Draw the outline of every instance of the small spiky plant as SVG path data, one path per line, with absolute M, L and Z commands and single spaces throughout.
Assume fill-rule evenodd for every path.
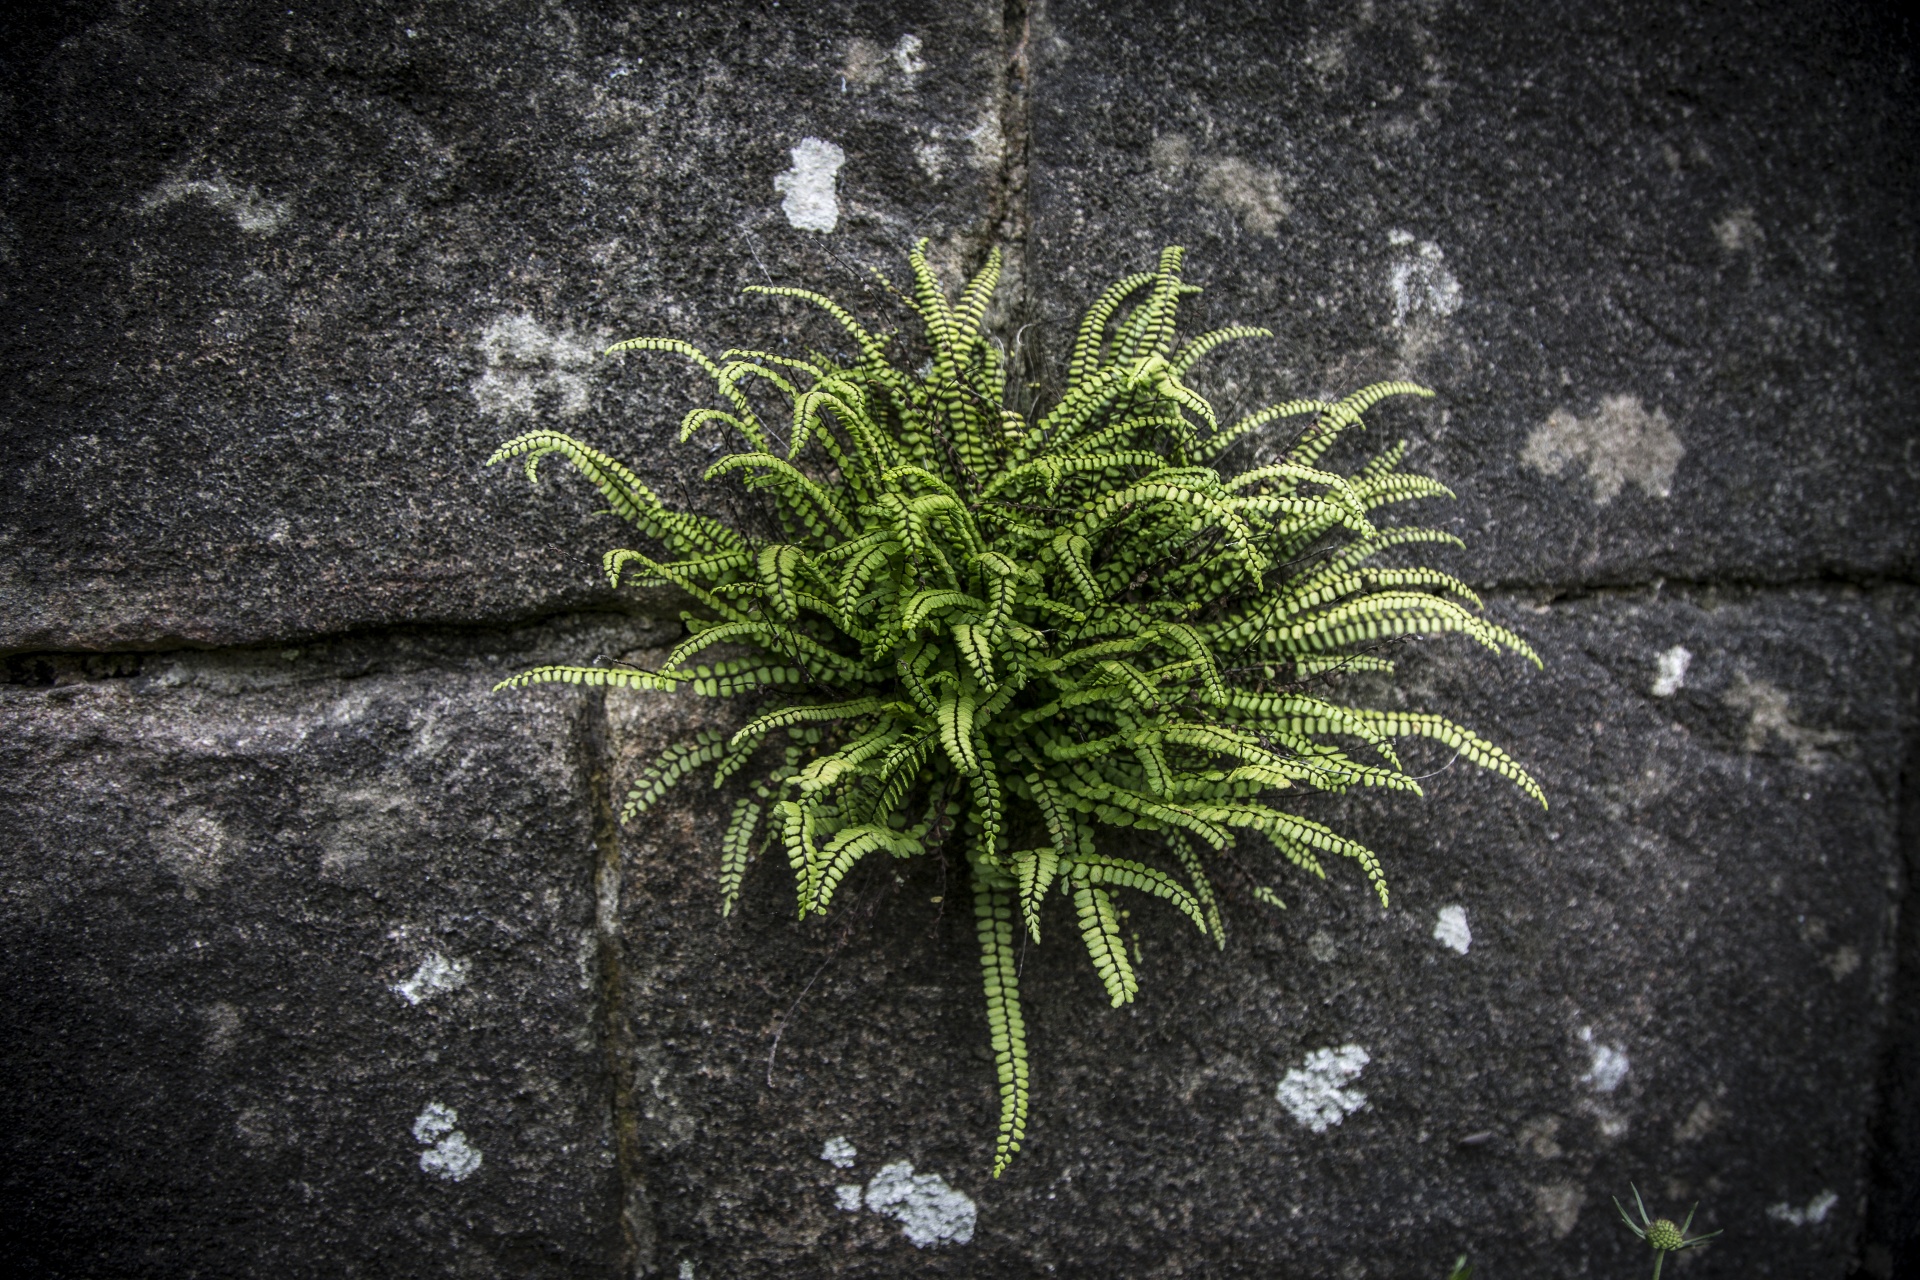
M 853 340 L 852 359 L 730 350 L 717 362 L 675 338 L 632 338 L 608 350 L 670 352 L 697 364 L 725 404 L 688 413 L 680 438 L 716 430 L 745 444 L 706 470 L 762 494 L 778 536 L 760 536 L 666 506 L 623 464 L 570 436 L 538 430 L 506 443 L 490 461 L 567 458 L 653 546 L 607 551 L 603 565 L 615 587 L 675 586 L 691 598 L 686 637 L 654 672 L 618 666 L 546 666 L 508 679 L 501 688 L 553 682 L 753 698 L 757 713 L 733 735 L 705 732 L 662 751 L 634 783 L 622 820 L 644 811 L 694 770 L 712 767 L 715 787 L 757 761 L 756 779 L 735 802 L 718 851 L 722 914 L 731 910 L 756 849 L 777 841 L 795 874 L 800 917 L 827 912 L 843 879 L 867 855 L 910 858 L 957 839 L 969 862 L 1000 1108 L 993 1174 L 1005 1169 L 1026 1132 L 1029 1068 L 1014 946 L 1017 930 L 1039 942 L 1046 899 L 1064 896 L 1112 1005 L 1130 1003 L 1138 987 L 1112 896 L 1121 889 L 1163 898 L 1224 946 L 1207 860 L 1255 834 L 1294 867 L 1322 878 L 1324 854 L 1353 858 L 1388 902 L 1380 865 L 1368 848 L 1273 803 L 1285 791 L 1380 787 L 1420 793 L 1394 749 L 1397 738 L 1431 737 L 1545 802 L 1535 783 L 1501 750 L 1438 715 L 1343 706 L 1320 691 L 1336 673 L 1393 669 L 1376 651 L 1390 638 L 1452 631 L 1539 662 L 1524 640 L 1480 617 L 1475 593 L 1445 572 L 1372 563 L 1391 549 L 1459 540 L 1436 530 L 1375 523 L 1374 513 L 1395 502 L 1451 494 L 1434 480 L 1399 471 L 1404 442 L 1344 476 L 1320 465 L 1329 448 L 1383 397 L 1433 394 L 1408 382 L 1378 383 L 1337 402 L 1302 399 L 1266 407 L 1222 429 L 1211 404 L 1184 382 L 1198 360 L 1226 342 L 1272 335 L 1238 326 L 1175 343 L 1182 249 L 1105 290 L 1080 323 L 1060 400 L 1035 420 L 1007 408 L 1004 359 L 982 324 L 1001 266 L 997 249 L 953 303 L 928 268 L 924 242 L 912 254 L 910 307 L 923 321 L 930 359 L 913 374 L 838 303 L 800 288 L 749 289 L 820 306 Z M 1215 464 L 1237 442 L 1272 422 L 1310 419 L 1280 460 L 1227 477 Z M 1162 865 L 1116 854 L 1102 828 L 1130 828 L 1157 836 Z M 779 426 L 756 408 L 748 388 L 783 405 Z

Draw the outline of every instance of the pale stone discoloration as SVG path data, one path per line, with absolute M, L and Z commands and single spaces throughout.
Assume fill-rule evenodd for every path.
M 1393 321 L 1396 327 L 1404 327 L 1421 313 L 1442 321 L 1458 311 L 1463 299 L 1463 291 L 1459 281 L 1445 264 L 1445 252 L 1432 240 L 1418 240 L 1409 232 L 1396 230 L 1389 233 L 1389 243 L 1403 251 L 1388 268 L 1388 286 L 1393 308 Z
M 1536 1209 L 1536 1220 L 1548 1229 L 1555 1239 L 1563 1239 L 1571 1233 L 1578 1221 L 1586 1199 L 1584 1191 L 1575 1184 L 1563 1180 L 1534 1186 L 1533 1192 Z
M 139 202 L 142 214 L 151 214 L 187 199 L 198 199 L 233 218 L 236 226 L 244 233 L 262 236 L 273 235 L 288 218 L 289 205 L 263 197 L 255 186 L 238 187 L 215 168 L 208 177 L 191 177 L 186 170 L 178 171 L 146 193 Z
M 1798 723 L 1792 715 L 1790 700 L 1786 692 L 1770 682 L 1753 679 L 1742 671 L 1722 696 L 1723 703 L 1730 708 L 1747 714 L 1748 720 L 1742 744 L 1744 751 L 1756 754 L 1765 750 L 1771 740 L 1789 748 L 1798 763 L 1808 768 L 1818 767 L 1835 747 L 1845 742 L 1848 736 L 1842 732 L 1809 728 Z
M 1183 134 L 1167 134 L 1156 140 L 1151 152 L 1154 165 L 1164 180 L 1171 182 L 1188 181 L 1199 198 L 1229 211 L 1247 231 L 1266 237 L 1273 237 L 1291 210 L 1286 181 L 1278 170 L 1257 165 L 1237 156 L 1200 154 Z
M 469 389 L 482 413 L 504 420 L 527 419 L 547 409 L 566 420 L 582 417 L 590 406 L 590 385 L 583 371 L 595 361 L 599 344 L 584 336 L 564 330 L 548 328 L 527 313 L 499 315 L 482 331 L 478 344 L 486 369 Z
M 1520 459 L 1545 475 L 1560 476 L 1572 465 L 1582 465 L 1592 485 L 1594 502 L 1603 506 L 1611 503 L 1630 482 L 1650 498 L 1667 499 L 1671 494 L 1674 474 L 1686 450 L 1662 408 L 1647 409 L 1637 395 L 1604 396 L 1597 411 L 1583 418 L 1562 407 L 1529 435 Z
M 410 1005 L 416 1006 L 440 994 L 460 989 L 468 982 L 468 963 L 460 958 L 449 959 L 438 952 L 433 952 L 423 959 L 410 978 L 389 988 Z

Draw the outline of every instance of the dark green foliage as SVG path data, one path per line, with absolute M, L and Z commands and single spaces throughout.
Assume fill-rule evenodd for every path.
M 633 339 L 609 350 L 675 352 L 702 368 L 727 406 L 689 413 L 681 433 L 730 432 L 746 445 L 709 468 L 765 496 L 780 540 L 746 536 L 708 518 L 670 511 L 620 463 L 568 437 L 541 430 L 507 443 L 493 460 L 567 457 L 650 542 L 605 556 L 614 585 L 676 584 L 698 604 L 684 615 L 688 635 L 658 670 L 547 666 L 502 684 L 554 681 L 754 697 L 759 713 L 729 740 L 707 734 L 663 752 L 632 789 L 625 816 L 644 810 L 690 770 L 717 766 L 716 786 L 752 759 L 757 781 L 735 805 L 720 847 L 723 913 L 731 909 L 755 849 L 776 842 L 795 874 L 800 916 L 829 910 L 835 891 L 864 856 L 914 857 L 950 839 L 962 843 L 971 868 L 989 1022 L 1002 1103 L 994 1173 L 1019 1149 L 1027 1119 L 1028 1061 L 1017 986 L 1016 933 L 1040 940 L 1045 900 L 1063 895 L 1113 1005 L 1130 1002 L 1138 987 L 1113 895 L 1138 892 L 1163 899 L 1224 946 L 1207 860 L 1251 836 L 1316 878 L 1326 854 L 1354 859 L 1387 903 L 1383 872 L 1371 851 L 1272 802 L 1288 789 L 1421 788 L 1401 767 L 1396 739 L 1432 737 L 1545 802 L 1533 780 L 1499 749 L 1439 716 L 1351 707 L 1328 700 L 1324 687 L 1345 670 L 1392 670 L 1374 650 L 1397 637 L 1453 631 L 1534 659 L 1523 640 L 1479 617 L 1475 594 L 1444 572 L 1370 563 L 1391 548 L 1457 540 L 1435 531 L 1375 523 L 1386 505 L 1448 492 L 1434 480 L 1397 471 L 1403 445 L 1344 475 L 1319 466 L 1329 448 L 1384 396 L 1432 394 L 1408 382 L 1379 383 L 1337 402 L 1291 401 L 1222 428 L 1210 403 L 1182 381 L 1199 357 L 1223 342 L 1270 335 L 1238 327 L 1175 343 L 1181 250 L 1166 249 L 1155 272 L 1125 278 L 1102 295 L 1080 327 L 1063 396 L 1036 422 L 1006 408 L 1003 357 L 980 325 L 999 272 L 998 251 L 952 304 L 916 249 L 910 305 L 924 323 L 931 360 L 917 376 L 889 362 L 887 346 L 831 300 L 799 289 L 754 290 L 821 306 L 853 340 L 852 362 L 730 350 L 717 363 L 674 339 Z M 1213 465 L 1245 433 L 1288 416 L 1311 419 L 1282 461 L 1229 476 Z M 1160 837 L 1165 866 L 1103 852 L 1101 827 L 1132 828 Z M 746 387 L 791 407 L 779 423 L 762 419 Z

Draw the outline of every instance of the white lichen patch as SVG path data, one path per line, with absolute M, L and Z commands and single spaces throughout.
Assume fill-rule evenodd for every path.
M 1656 676 L 1650 690 L 1653 696 L 1663 698 L 1672 697 L 1684 686 L 1688 670 L 1693 657 L 1692 653 L 1683 646 L 1676 645 L 1660 654 L 1657 660 Z
M 1686 451 L 1662 409 L 1647 410 L 1636 395 L 1604 396 L 1597 411 L 1583 419 L 1564 408 L 1556 409 L 1545 423 L 1530 433 L 1520 459 L 1545 475 L 1560 476 L 1572 465 L 1584 465 L 1597 504 L 1608 505 L 1631 482 L 1651 498 L 1669 498 L 1677 465 Z
M 1445 946 L 1461 955 L 1467 954 L 1471 945 L 1472 937 L 1464 907 L 1457 905 L 1449 905 L 1440 910 L 1432 934 L 1433 938 Z
M 836 1204 L 839 1209 L 846 1212 L 858 1212 L 863 1206 L 863 1187 L 858 1183 L 838 1184 L 835 1189 Z
M 580 371 L 594 361 L 599 344 L 574 332 L 545 328 L 529 314 L 515 313 L 496 316 L 482 331 L 478 344 L 486 369 L 468 388 L 482 412 L 500 419 L 528 418 L 550 405 L 563 418 L 577 418 L 590 408 L 590 384 Z
M 1768 682 L 1752 680 L 1742 672 L 1722 697 L 1724 705 L 1749 716 L 1742 747 L 1749 753 L 1760 753 L 1772 739 L 1792 750 L 1797 763 L 1808 768 L 1820 766 L 1825 749 L 1845 741 L 1847 735 L 1837 731 L 1811 729 L 1796 722 L 1792 716 L 1787 693 Z
M 437 952 L 428 955 L 419 965 L 410 978 L 389 988 L 411 1005 L 417 1005 L 441 993 L 460 989 L 467 983 L 468 967 L 466 961 L 456 958 L 451 960 Z
M 837 226 L 840 212 L 836 189 L 836 177 L 846 158 L 844 151 L 834 143 L 808 135 L 790 149 L 791 167 L 773 178 L 775 191 L 783 194 L 782 210 L 791 225 L 799 229 L 831 233 Z
M 1598 1043 L 1590 1026 L 1581 1030 L 1580 1039 L 1588 1048 L 1590 1059 L 1588 1070 L 1578 1079 L 1597 1093 L 1608 1094 L 1615 1092 L 1624 1081 L 1630 1070 L 1630 1060 L 1622 1045 Z
M 823 1146 L 819 1158 L 836 1168 L 843 1169 L 850 1168 L 854 1163 L 857 1156 L 857 1150 L 848 1138 L 841 1135 L 828 1140 Z
M 1766 1214 L 1770 1218 L 1796 1226 L 1818 1225 L 1824 1223 L 1838 1202 L 1839 1196 L 1831 1190 L 1823 1190 L 1812 1198 L 1804 1208 L 1782 1202 L 1769 1207 Z
M 695 1270 L 691 1260 L 682 1259 L 679 1264 L 677 1275 L 679 1280 L 695 1280 Z
M 482 1154 L 469 1143 L 464 1134 L 457 1129 L 458 1118 L 456 1110 L 434 1101 L 427 1105 L 413 1123 L 412 1132 L 416 1141 L 432 1145 L 419 1156 L 420 1168 L 425 1172 L 447 1181 L 463 1181 L 482 1165 Z
M 918 1249 L 934 1245 L 969 1243 L 974 1235 L 977 1213 L 975 1202 L 936 1174 L 915 1174 L 912 1163 L 901 1161 L 884 1166 L 866 1186 L 863 1197 L 865 1208 L 893 1218 L 901 1224 L 903 1233 Z
M 1309 1053 L 1301 1067 L 1290 1069 L 1279 1084 L 1276 1097 L 1295 1120 L 1315 1133 L 1323 1133 L 1367 1104 L 1367 1096 L 1359 1090 L 1343 1087 L 1359 1076 L 1370 1061 L 1368 1052 L 1356 1043 L 1336 1048 L 1323 1048 Z
M 188 177 L 184 170 L 173 174 L 150 190 L 141 198 L 140 211 L 144 214 L 151 214 L 183 200 L 197 199 L 232 217 L 240 231 L 253 235 L 271 235 L 282 225 L 289 213 L 287 204 L 263 198 L 255 186 L 237 187 L 216 169 L 210 177 Z
M 1388 286 L 1393 304 L 1395 326 L 1402 327 L 1422 312 L 1443 320 L 1458 310 L 1463 300 L 1463 291 L 1458 280 L 1445 265 L 1444 253 L 1434 241 L 1417 239 L 1404 229 L 1389 232 L 1389 243 L 1404 251 L 1389 265 Z

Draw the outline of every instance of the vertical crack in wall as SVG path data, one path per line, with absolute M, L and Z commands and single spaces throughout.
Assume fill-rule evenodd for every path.
M 1030 415 L 1034 398 L 1036 344 L 1027 337 L 1036 315 L 1029 265 L 1030 57 L 1032 6 L 1028 0 L 1006 0 L 1001 13 L 1002 61 L 999 74 L 997 109 L 1002 140 L 1001 159 L 991 187 L 980 258 L 991 245 L 1000 245 L 1004 258 L 1002 288 L 1007 300 L 990 319 L 1006 345 L 1009 406 Z
M 605 690 L 588 694 L 583 710 L 582 767 L 588 781 L 593 813 L 595 931 L 598 965 L 598 1033 L 605 1057 L 619 1196 L 620 1262 L 618 1274 L 622 1277 L 650 1275 L 654 1272 L 656 1230 L 644 1175 L 633 1086 L 634 1074 L 631 1030 L 626 1013 L 624 986 L 625 972 L 620 910 L 623 867 L 619 825 L 614 800 L 613 764 Z
M 1920 673 L 1910 672 L 1902 703 L 1906 742 L 1898 785 L 1897 836 L 1899 884 L 1894 931 L 1895 966 L 1890 985 L 1886 1041 L 1880 1068 L 1878 1113 L 1873 1122 L 1868 1212 L 1858 1253 L 1859 1273 L 1877 1280 L 1920 1273 Z

